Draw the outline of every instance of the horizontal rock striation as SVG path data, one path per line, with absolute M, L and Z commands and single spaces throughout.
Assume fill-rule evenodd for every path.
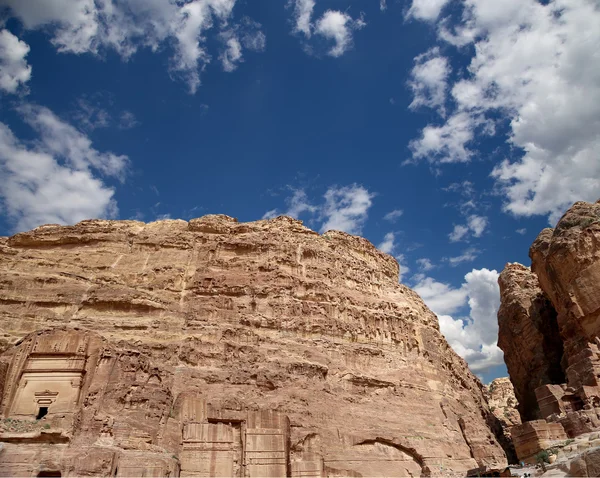
M 0 458 L 8 456 L 23 475 L 44 463 L 67 474 L 114 475 L 179 473 L 183 476 L 422 476 L 461 472 L 482 465 L 505 465 L 506 457 L 489 427 L 493 417 L 485 401 L 482 386 L 441 335 L 436 317 L 413 291 L 398 283 L 398 263 L 364 239 L 333 230 L 320 235 L 287 216 L 244 224 L 223 215 L 211 215 L 189 221 L 171 220 L 146 224 L 135 221 L 86 221 L 70 227 L 50 225 L 0 240 L 0 319 L 4 431 L 0 440 L 6 443 Z M 89 469 L 77 457 L 87 452 Z M 43 402 L 49 405 L 39 422 L 33 415 L 43 413 Z M 29 372 L 34 380 L 21 382 Z

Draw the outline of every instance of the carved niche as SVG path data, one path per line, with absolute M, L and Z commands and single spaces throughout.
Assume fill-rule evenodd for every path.
M 288 466 L 289 460 L 289 421 L 286 415 L 270 410 L 247 411 L 227 410 L 215 410 L 202 399 L 195 397 L 185 397 L 182 403 L 181 416 L 183 423 L 183 442 L 180 456 L 181 470 L 181 477 L 276 477 L 289 476 Z
M 71 331 L 55 331 L 50 333 L 29 337 L 19 346 L 11 361 L 4 389 L 1 412 L 3 416 L 21 416 L 41 418 L 48 414 L 68 414 L 77 411 L 81 398 L 81 391 L 86 370 L 86 361 L 89 338 L 84 334 Z

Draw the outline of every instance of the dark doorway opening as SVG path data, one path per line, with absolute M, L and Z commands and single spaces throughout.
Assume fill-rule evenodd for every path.
M 37 477 L 62 477 L 62 475 L 60 471 L 52 470 L 49 470 L 45 471 L 40 471 L 37 475 Z
M 36 418 L 38 420 L 42 418 L 47 415 L 48 411 L 48 407 L 39 407 L 39 410 L 37 415 Z M 41 475 L 44 476 L 58 476 L 56 475 Z

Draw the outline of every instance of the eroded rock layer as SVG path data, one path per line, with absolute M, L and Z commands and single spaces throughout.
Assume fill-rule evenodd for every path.
M 499 345 L 504 351 L 508 370 L 520 403 L 519 410 L 524 420 L 540 419 L 534 425 L 521 427 L 520 447 L 523 453 L 536 449 L 551 429 L 552 440 L 561 435 L 560 428 L 569 438 L 600 429 L 600 203 L 577 202 L 567 211 L 554 229 L 544 229 L 530 248 L 531 270 L 518 264 L 508 264 L 499 279 L 502 294 L 499 315 Z
M 41 469 L 60 470 L 63 475 L 128 476 L 332 476 L 413 476 L 459 472 L 481 465 L 503 465 L 506 457 L 488 426 L 494 419 L 486 404 L 481 385 L 441 335 L 436 317 L 413 291 L 398 283 L 398 262 L 377 250 L 367 240 L 333 231 L 320 235 L 287 217 L 244 224 L 226 216 L 207 216 L 187 222 L 85 221 L 73 227 L 47 226 L 0 240 L 0 326 L 4 353 L 0 370 L 4 447 L 0 454 L 6 473 L 33 476 Z

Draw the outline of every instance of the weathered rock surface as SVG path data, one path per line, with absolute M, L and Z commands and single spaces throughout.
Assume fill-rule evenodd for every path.
M 483 387 L 442 337 L 436 317 L 413 291 L 398 283 L 398 263 L 363 239 L 332 230 L 321 236 L 288 217 L 242 224 L 226 216 L 207 216 L 189 221 L 161 221 L 149 224 L 133 221 L 86 221 L 71 227 L 48 225 L 0 241 L 0 329 L 3 351 L 0 366 L 4 447 L 0 454 L 4 473 L 35 476 L 38 470 L 60 470 L 62 475 L 125 476 L 230 476 L 423 476 L 463 471 L 481 465 L 504 465 L 506 456 L 488 427 L 495 420 L 485 401 Z M 48 412 L 40 421 L 34 419 L 44 406 Z
M 499 336 L 497 345 L 504 351 L 504 359 L 514 388 L 520 414 L 523 421 L 539 419 L 540 415 L 535 389 L 545 384 L 562 383 L 565 379 L 561 366 L 562 352 L 562 342 L 559 336 L 555 310 L 549 300 L 540 287 L 535 274 L 528 268 L 519 264 L 507 264 L 499 277 L 501 304 L 498 313 Z
M 513 385 L 508 377 L 502 377 L 493 380 L 486 388 L 486 396 L 490 409 L 502 424 L 504 430 L 508 437 L 510 437 L 510 428 L 515 425 L 521 424 L 521 419 L 517 408 L 518 402 L 515 396 Z
M 496 419 L 496 423 L 490 426 L 495 430 L 495 434 L 506 453 L 509 463 L 517 463 L 518 459 L 512 439 L 511 430 L 513 426 L 521 424 L 521 420 L 517 408 L 518 402 L 515 396 L 514 389 L 510 379 L 506 377 L 494 379 L 484 390 L 489 407 Z
M 600 429 L 600 203 L 578 202 L 571 207 L 559 221 L 555 229 L 544 229 L 530 248 L 531 271 L 520 264 L 508 264 L 499 279 L 502 303 L 499 313 L 499 346 L 504 350 L 506 363 L 520 403 L 519 411 L 523 420 L 539 418 L 553 425 L 560 425 L 571 438 Z M 539 432 L 536 441 L 542 438 Z
M 569 386 L 578 389 L 584 386 L 597 387 L 600 364 L 597 359 L 600 328 L 600 203 L 591 204 L 579 201 L 562 217 L 554 230 L 546 229 L 540 234 L 530 249 L 533 272 L 538 276 L 540 285 L 556 309 L 560 335 L 564 345 L 563 365 Z

